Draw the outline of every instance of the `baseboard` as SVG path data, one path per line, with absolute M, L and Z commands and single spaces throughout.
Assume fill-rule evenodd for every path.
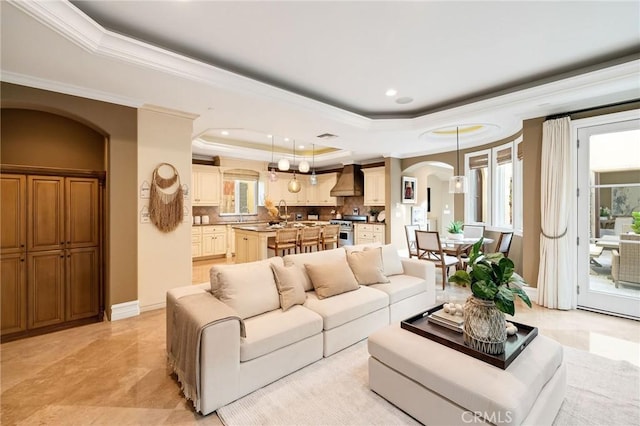
M 163 303 L 159 303 L 148 305 L 142 306 L 141 308 L 141 312 L 145 312 L 158 309 L 162 309 L 166 307 L 166 302 L 161 302 Z
M 136 316 L 140 315 L 139 300 L 127 302 L 116 304 L 111 306 L 111 321 L 114 321 Z
M 534 287 L 524 286 L 523 288 L 525 292 L 531 301 L 537 303 L 538 297 L 538 289 Z

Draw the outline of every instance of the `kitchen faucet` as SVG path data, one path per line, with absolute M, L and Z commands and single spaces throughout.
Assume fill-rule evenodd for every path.
M 244 206 L 240 208 L 240 221 L 241 223 L 244 222 L 243 217 L 243 212 L 248 213 L 250 213 L 248 207 L 246 206 Z
M 281 206 L 284 202 L 285 212 L 285 221 L 287 221 L 289 217 L 288 213 L 288 209 L 286 201 L 283 199 L 281 199 L 278 204 L 278 214 L 280 219 L 282 219 L 281 210 Z

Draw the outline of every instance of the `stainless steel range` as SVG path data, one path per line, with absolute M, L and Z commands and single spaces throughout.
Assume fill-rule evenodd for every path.
M 330 224 L 336 224 L 340 225 L 339 233 L 338 238 L 338 246 L 340 247 L 346 245 L 354 245 L 354 223 L 361 222 L 365 223 L 367 219 L 366 216 L 346 215 L 341 219 L 336 219 L 330 220 Z

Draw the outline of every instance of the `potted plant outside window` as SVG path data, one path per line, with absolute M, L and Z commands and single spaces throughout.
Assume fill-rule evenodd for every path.
M 599 210 L 599 215 L 601 220 L 606 220 L 610 218 L 611 214 L 610 210 L 609 208 L 605 206 L 601 206 Z
M 634 211 L 633 213 L 632 211 L 633 222 L 631 226 L 632 231 L 637 234 L 640 234 L 640 212 L 638 212 Z
M 463 239 L 463 223 L 460 221 L 452 221 L 448 227 L 447 230 L 449 239 L 455 240 L 459 240 Z
M 500 253 L 484 254 L 481 250 L 483 239 L 473 245 L 469 261 L 471 271 L 459 270 L 447 280 L 451 282 L 470 287 L 472 294 L 467 300 L 464 307 L 464 317 L 463 336 L 465 344 L 477 350 L 492 354 L 499 354 L 504 352 L 507 337 L 506 322 L 504 314 L 515 315 L 515 296 L 519 297 L 531 308 L 531 302 L 523 288 L 526 284 L 523 278 L 514 271 L 514 262 Z

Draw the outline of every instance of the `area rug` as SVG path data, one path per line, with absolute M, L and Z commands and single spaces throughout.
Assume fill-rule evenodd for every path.
M 419 423 L 370 390 L 368 386 L 367 351 L 366 340 L 294 373 L 218 410 L 217 414 L 225 426 L 270 425 L 415 425 Z M 567 362 L 568 382 L 566 398 L 553 425 L 640 425 L 640 369 L 625 361 L 615 361 L 565 346 L 565 358 Z

